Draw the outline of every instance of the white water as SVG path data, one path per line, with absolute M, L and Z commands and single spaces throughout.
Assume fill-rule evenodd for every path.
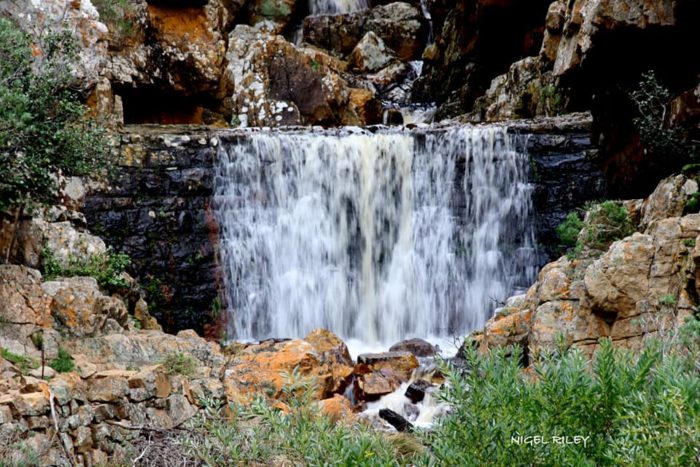
M 369 4 L 367 0 L 309 0 L 309 10 L 312 15 L 327 14 L 336 14 L 347 13 L 368 8 Z
M 259 339 L 267 337 L 302 337 L 317 326 L 329 329 L 343 337 L 374 345 L 389 345 L 404 338 L 433 336 L 447 338 L 482 326 L 496 305 L 494 301 L 504 300 L 515 287 L 532 281 L 535 265 L 530 214 L 530 186 L 526 183 L 527 155 L 516 153 L 504 127 L 464 127 L 428 133 L 411 132 L 371 133 L 358 130 L 340 136 L 309 132 L 298 134 L 275 132 L 251 133 L 237 144 L 221 145 L 216 186 L 217 209 L 221 227 L 222 256 L 229 299 L 229 336 L 239 339 Z

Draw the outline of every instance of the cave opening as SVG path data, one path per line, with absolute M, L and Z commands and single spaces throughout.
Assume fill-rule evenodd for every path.
M 172 125 L 214 125 L 224 118 L 209 109 L 216 107 L 209 96 L 194 95 L 190 96 L 171 91 L 165 91 L 153 88 L 130 88 L 121 89 L 116 92 L 122 99 L 124 118 L 124 124 L 129 125 L 149 124 Z

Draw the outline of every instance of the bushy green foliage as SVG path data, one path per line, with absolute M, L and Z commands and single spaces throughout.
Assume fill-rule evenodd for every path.
M 307 383 L 301 383 L 291 374 L 292 382 L 285 388 L 288 411 L 281 411 L 262 398 L 258 398 L 248 406 L 229 406 L 225 418 L 222 410 L 211 405 L 190 424 L 190 434 L 181 440 L 181 445 L 197 460 L 209 466 L 252 465 L 273 465 L 277 464 L 318 466 L 325 465 L 350 466 L 386 466 L 413 465 L 423 457 L 423 448 L 417 438 L 410 435 L 381 433 L 363 424 L 336 423 L 318 410 L 311 396 L 312 388 Z
M 122 274 L 131 263 L 129 256 L 124 253 L 116 253 L 109 249 L 103 254 L 95 254 L 85 258 L 69 255 L 67 267 L 63 267 L 56 257 L 54 252 L 46 246 L 42 251 L 41 256 L 42 272 L 46 280 L 50 280 L 59 277 L 86 276 L 95 278 L 100 286 L 107 288 L 126 288 L 129 284 Z
M 470 370 L 464 373 L 446 369 L 448 380 L 444 397 L 455 409 L 428 438 L 439 465 L 588 465 L 592 466 L 621 465 L 653 465 L 682 466 L 696 463 L 700 454 L 700 368 L 696 365 L 697 353 L 680 340 L 667 349 L 652 341 L 641 353 L 614 349 L 608 340 L 602 340 L 591 370 L 587 359 L 577 350 L 564 350 L 542 356 L 534 365 L 534 373 L 526 373 L 519 365 L 519 350 L 509 357 L 503 349 L 481 356 L 474 350 L 467 350 L 466 356 Z M 700 342 L 700 327 L 694 318 L 681 332 L 693 335 L 686 341 Z M 553 439 L 566 436 L 586 436 L 586 444 L 557 444 Z M 548 444 L 517 444 L 516 436 L 541 436 Z
M 167 373 L 172 375 L 179 374 L 185 376 L 192 376 L 197 368 L 197 362 L 192 356 L 178 352 L 174 352 L 166 355 L 161 363 L 167 372 Z
M 71 68 L 77 56 L 72 32 L 50 33 L 31 39 L 9 20 L 0 17 L 0 210 L 7 210 L 15 207 L 53 201 L 57 190 L 57 175 L 86 175 L 96 173 L 107 165 L 105 139 L 102 130 L 91 120 L 86 117 L 86 109 L 80 102 L 79 96 L 72 86 Z
M 623 238 L 630 235 L 634 232 L 634 227 L 630 219 L 627 209 L 622 205 L 613 201 L 607 201 L 591 206 L 588 210 L 584 229 L 585 229 L 583 241 L 585 245 L 590 248 L 602 250 L 606 249 L 612 242 Z
M 69 352 L 63 347 L 59 346 L 58 351 L 57 357 L 50 362 L 49 366 L 57 372 L 62 373 L 70 372 L 74 370 L 75 366 L 73 359 Z
M 559 238 L 562 245 L 568 247 L 574 247 L 577 242 L 579 234 L 584 225 L 584 224 L 578 213 L 574 211 L 569 213 L 564 220 L 558 225 L 556 230 Z
M 562 246 L 570 258 L 578 257 L 585 249 L 600 251 L 607 249 L 612 242 L 630 235 L 634 232 L 634 228 L 626 208 L 622 205 L 613 201 L 607 201 L 597 204 L 588 205 L 585 221 L 580 218 L 576 211 L 569 213 L 563 222 L 556 229 Z
M 683 152 L 683 134 L 682 129 L 676 126 L 669 126 L 667 120 L 672 94 L 659 80 L 653 71 L 649 71 L 643 74 L 637 88 L 628 94 L 637 109 L 637 116 L 633 121 L 635 127 L 639 133 L 642 142 L 645 148 L 653 154 L 667 156 L 680 156 Z
M 0 347 L 0 357 L 6 360 L 15 365 L 23 372 L 33 369 L 38 368 L 39 366 L 38 362 L 31 358 L 23 355 L 19 355 L 14 353 L 3 347 Z

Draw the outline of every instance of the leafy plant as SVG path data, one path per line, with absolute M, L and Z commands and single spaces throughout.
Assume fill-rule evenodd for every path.
M 623 238 L 630 235 L 634 232 L 634 227 L 630 219 L 627 209 L 622 205 L 613 201 L 607 201 L 592 206 L 588 209 L 585 224 L 583 241 L 586 247 L 602 250 L 606 249 L 612 242 Z
M 28 371 L 39 367 L 39 364 L 33 359 L 29 357 L 21 355 L 16 354 L 3 347 L 0 347 L 0 357 L 4 359 L 17 366 L 23 373 Z
M 411 435 L 394 435 L 377 431 L 365 424 L 354 424 L 336 423 L 328 416 L 320 412 L 310 396 L 314 391 L 313 385 L 307 381 L 301 382 L 294 373 L 288 376 L 289 383 L 284 387 L 286 410 L 281 410 L 262 397 L 258 397 L 248 405 L 232 405 L 222 408 L 210 401 L 205 403 L 206 410 L 191 422 L 186 433 L 178 442 L 189 455 L 208 466 L 249 465 L 273 465 L 281 463 L 288 465 L 387 466 L 404 465 L 414 465 L 423 458 L 424 449 L 418 439 Z
M 560 90 L 554 85 L 551 84 L 540 87 L 540 104 L 546 116 L 555 116 L 564 112 L 564 106 L 562 96 Z
M 677 301 L 677 296 L 676 296 L 672 294 L 666 294 L 659 299 L 659 304 L 663 306 L 672 307 L 676 305 Z
M 112 34 L 112 40 L 118 43 L 120 43 L 133 33 L 134 24 L 131 18 L 135 15 L 134 5 L 127 0 L 92 0 L 93 4 L 98 11 L 100 18 L 108 27 Z
M 95 122 L 86 117 L 86 109 L 81 103 L 71 72 L 77 57 L 76 43 L 72 33 L 66 30 L 58 33 L 46 32 L 31 38 L 8 19 L 0 18 L 0 212 L 18 208 L 19 213 L 25 206 L 53 201 L 57 193 L 57 175 L 72 176 L 92 175 L 109 165 L 104 132 Z
M 603 339 L 600 344 L 591 369 L 586 357 L 576 349 L 545 353 L 527 373 L 519 365 L 519 349 L 514 350 L 516 356 L 508 355 L 507 349 L 496 350 L 482 356 L 468 346 L 466 353 L 469 371 L 461 372 L 445 366 L 448 383 L 443 396 L 454 409 L 427 438 L 438 465 L 663 465 L 675 466 L 694 465 L 700 452 L 700 370 L 680 341 L 664 353 L 653 340 L 639 353 L 613 348 L 609 340 Z M 533 440 L 532 436 L 541 436 L 546 445 Z M 563 436 L 569 436 L 570 444 L 564 444 Z M 573 444 L 574 436 L 580 436 L 578 444 Z
M 557 226 L 556 231 L 562 245 L 568 247 L 573 247 L 576 245 L 578 238 L 580 232 L 584 226 L 584 223 L 576 211 L 569 213 L 564 220 Z
M 116 253 L 109 249 L 104 254 L 95 254 L 86 258 L 73 255 L 68 256 L 67 266 L 63 267 L 50 248 L 46 247 L 42 250 L 42 272 L 47 280 L 51 280 L 57 277 L 86 276 L 95 278 L 100 286 L 107 288 L 124 288 L 130 286 L 122 274 L 131 263 L 130 257 L 124 253 Z
M 63 347 L 59 346 L 58 351 L 57 357 L 50 362 L 49 366 L 57 372 L 60 373 L 64 373 L 73 371 L 75 367 L 75 364 L 69 352 Z
M 680 156 L 683 152 L 683 133 L 680 127 L 668 125 L 668 117 L 672 94 L 659 80 L 653 70 L 642 74 L 641 80 L 635 90 L 629 93 L 630 98 L 636 107 L 638 116 L 632 121 L 639 134 L 644 147 L 653 154 L 669 156 Z
M 189 355 L 177 352 L 167 354 L 161 363 L 169 375 L 173 375 L 177 374 L 185 376 L 192 376 L 197 368 L 197 363 L 195 359 Z

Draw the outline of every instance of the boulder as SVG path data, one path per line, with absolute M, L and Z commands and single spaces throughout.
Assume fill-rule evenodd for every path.
M 293 391 L 295 383 L 307 386 L 301 390 L 310 390 L 316 399 L 321 399 L 327 392 L 327 383 L 331 376 L 321 367 L 315 347 L 308 342 L 299 340 L 281 342 L 267 341 L 258 345 L 251 346 L 233 356 L 227 364 L 223 381 L 229 402 L 249 403 L 256 394 L 275 399 L 285 399 L 285 388 Z M 300 379 L 294 381 L 294 374 Z
M 193 358 L 198 363 L 194 377 L 208 377 L 212 375 L 218 376 L 223 367 L 224 357 L 217 343 L 207 341 L 199 337 L 179 337 L 157 331 L 140 330 L 121 333 L 110 334 L 67 340 L 62 344 L 72 354 L 79 368 L 83 371 L 92 370 L 122 369 L 127 367 L 140 368 L 160 364 L 166 356 L 173 354 L 185 354 Z M 91 368 L 84 369 L 81 362 L 87 362 Z
M 319 328 L 313 331 L 303 339 L 312 345 L 317 353 L 319 361 L 322 365 L 330 367 L 332 378 L 330 392 L 337 392 L 344 388 L 353 372 L 354 364 L 346 345 L 338 336 L 327 330 Z
M 352 403 L 345 397 L 339 394 L 335 394 L 332 398 L 324 399 L 318 402 L 319 410 L 325 415 L 331 418 L 334 422 L 351 423 L 357 418 L 353 410 Z
M 121 327 L 126 326 L 128 311 L 121 299 L 105 295 L 100 290 L 96 280 L 91 277 L 69 277 L 43 283 L 42 287 L 46 295 L 50 297 L 50 309 L 57 328 L 74 336 L 89 336 L 107 330 L 106 326 L 112 319 Z
M 564 33 L 559 44 L 553 70 L 556 76 L 568 74 L 578 70 L 605 45 L 605 41 L 599 41 L 602 36 L 612 37 L 617 31 L 647 30 L 672 26 L 676 24 L 675 7 L 675 0 L 630 0 L 622 2 L 615 0 L 580 0 L 575 2 L 568 2 L 563 29 Z
M 382 39 L 377 36 L 374 32 L 370 31 L 365 35 L 355 47 L 349 57 L 349 61 L 355 69 L 361 72 L 372 72 L 380 70 L 392 62 L 394 58 L 393 52 L 387 48 Z
M 654 221 L 669 217 L 675 217 L 682 216 L 686 205 L 690 197 L 698 192 L 698 182 L 683 175 L 676 175 L 668 177 L 660 182 L 652 194 L 644 200 L 641 209 L 641 214 L 640 227 L 643 229 L 647 227 Z
M 594 352 L 601 337 L 610 337 L 615 345 L 635 349 L 641 348 L 646 337 L 668 335 L 688 316 L 694 313 L 698 293 L 700 254 L 700 214 L 676 215 L 683 212 L 686 199 L 697 187 L 682 175 L 661 180 L 655 192 L 643 201 L 629 202 L 625 205 L 641 205 L 640 216 L 645 229 L 613 243 L 604 252 L 584 251 L 575 260 L 564 257 L 545 266 L 540 272 L 536 282 L 525 295 L 512 298 L 486 323 L 483 334 L 478 337 L 478 345 L 483 349 L 508 346 L 521 346 L 530 357 L 553 350 L 562 338 L 565 345 L 579 348 L 589 355 Z
M 406 3 L 396 2 L 376 7 L 368 11 L 361 11 L 338 15 L 320 15 L 308 17 L 304 20 L 304 41 L 330 51 L 341 56 L 346 56 L 352 52 L 368 32 L 372 32 L 382 40 L 396 55 L 399 60 L 406 61 L 419 58 L 427 40 L 428 30 L 427 22 L 419 8 Z
M 409 352 L 418 357 L 431 357 L 435 355 L 440 351 L 439 347 L 431 344 L 423 339 L 417 338 L 413 338 L 411 339 L 403 340 L 391 346 L 389 350 L 391 352 Z
M 37 269 L 42 265 L 42 251 L 50 251 L 59 266 L 66 268 L 71 260 L 85 260 L 94 255 L 104 254 L 106 250 L 105 244 L 100 238 L 76 227 L 72 221 L 51 222 L 40 216 L 21 220 L 16 226 L 4 225 L 0 237 L 0 252 L 7 255 L 7 250 L 11 248 L 9 258 L 12 263 L 21 264 Z
M 368 124 L 376 121 L 364 121 L 368 116 L 352 108 L 352 90 L 344 79 L 330 68 L 331 59 L 318 59 L 323 54 L 316 50 L 297 48 L 280 36 L 274 35 L 265 30 L 239 24 L 229 36 L 228 63 L 224 76 L 227 88 L 233 91 L 230 99 L 234 126 L 262 126 L 309 125 Z M 361 106 L 371 105 L 374 100 L 371 96 Z
M 15 341 L 19 347 L 29 346 L 33 348 L 31 341 L 32 334 L 44 326 L 50 326 L 51 322 L 49 305 L 50 301 L 41 286 L 41 274 L 37 271 L 24 266 L 8 265 L 0 265 L 0 319 L 2 323 L 2 336 L 3 346 L 7 347 L 7 341 Z
M 361 397 L 366 400 L 372 400 L 394 391 L 404 382 L 409 381 L 414 371 L 419 365 L 417 358 L 411 352 L 399 351 L 373 354 L 362 354 L 358 356 L 357 363 L 355 367 L 356 387 Z

